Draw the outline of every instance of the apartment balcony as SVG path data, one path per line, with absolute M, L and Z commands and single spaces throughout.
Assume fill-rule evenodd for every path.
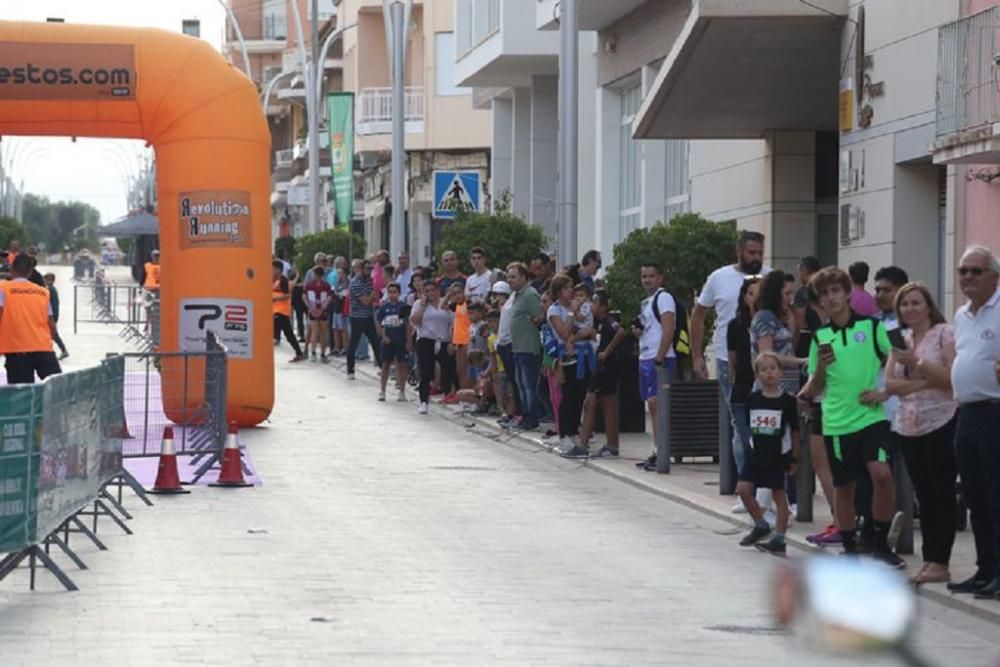
M 255 29 L 245 32 L 244 37 L 247 53 L 251 55 L 258 54 L 268 54 L 281 52 L 287 47 L 287 22 L 285 16 L 275 15 L 262 16 L 261 27 L 259 31 Z M 230 30 L 227 35 L 233 39 L 227 39 L 226 48 L 236 53 L 241 51 L 240 43 L 235 37 L 234 31 Z M 245 30 L 251 26 L 240 25 Z
M 848 15 L 848 0 L 812 0 L 811 5 L 794 0 L 768 0 L 764 2 L 735 2 L 731 0 L 693 0 L 686 20 L 679 14 L 675 40 L 633 123 L 634 137 L 646 139 L 738 139 L 761 138 L 768 130 L 836 131 L 843 27 Z
M 363 88 L 357 96 L 356 105 L 356 133 L 361 136 L 384 134 L 392 134 L 393 101 L 391 88 Z M 412 134 L 424 133 L 425 105 L 425 92 L 423 87 L 406 87 L 405 92 L 405 132 Z
M 308 161 L 309 144 L 308 137 L 303 137 L 298 139 L 291 150 L 292 157 L 292 161 Z M 329 164 L 330 160 L 329 151 L 329 145 L 330 139 L 329 134 L 325 129 L 320 128 L 318 139 L 321 163 Z
M 556 32 L 540 32 L 533 22 L 525 18 L 535 15 L 535 0 L 455 0 L 455 24 L 457 59 L 456 75 L 459 85 L 473 87 L 506 87 L 529 86 L 533 75 L 556 75 L 558 71 L 559 36 Z
M 577 19 L 579 29 L 583 31 L 601 30 L 611 25 L 648 1 L 646 0 L 578 0 L 578 14 Z M 559 10 L 561 0 L 538 0 L 536 7 L 536 27 L 540 30 L 558 30 L 558 23 Z
M 935 163 L 1000 163 L 1000 89 L 997 84 L 998 48 L 1000 41 L 1000 8 L 995 6 L 940 27 L 938 34 L 938 56 L 937 99 L 935 131 L 936 137 L 932 147 Z

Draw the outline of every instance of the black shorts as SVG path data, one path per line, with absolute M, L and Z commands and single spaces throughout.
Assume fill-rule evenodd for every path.
M 612 396 L 617 395 L 621 377 L 621 372 L 620 368 L 613 366 L 598 367 L 596 372 L 591 377 L 588 386 L 588 393 L 592 393 L 601 396 Z
M 54 352 L 50 351 L 40 351 L 38 352 L 14 353 L 5 355 L 5 367 L 7 379 L 7 384 L 30 384 L 35 382 L 35 374 L 37 373 L 39 379 L 44 379 L 51 375 L 61 373 L 61 368 Z
M 810 418 L 810 431 L 812 435 L 823 436 L 822 427 L 822 403 L 812 403 Z
M 383 364 L 390 363 L 397 361 L 403 363 L 407 362 L 408 358 L 408 354 L 404 343 L 391 342 L 387 343 L 383 342 L 381 345 L 381 360 Z
M 749 450 L 747 459 L 745 464 L 739 472 L 739 481 L 752 483 L 756 488 L 763 488 L 775 490 L 784 490 L 786 473 L 790 466 L 790 454 L 782 454 L 779 444 L 775 446 L 761 446 L 753 447 Z
M 891 448 L 891 433 L 888 421 L 880 421 L 854 433 L 837 436 L 828 436 L 824 438 L 832 473 L 834 487 L 844 487 L 867 475 L 867 464 L 874 461 L 889 463 Z

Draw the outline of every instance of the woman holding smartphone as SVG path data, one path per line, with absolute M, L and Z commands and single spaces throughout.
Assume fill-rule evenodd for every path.
M 957 468 L 954 447 L 957 407 L 952 394 L 951 367 L 956 355 L 954 333 L 939 310 L 928 288 L 921 283 L 911 282 L 898 290 L 895 301 L 895 311 L 901 325 L 909 329 L 891 338 L 894 348 L 889 358 L 886 371 L 887 392 L 900 397 L 894 420 L 894 430 L 900 435 L 900 447 L 919 502 L 924 566 L 910 581 L 917 584 L 950 581 L 949 563 L 956 532 L 956 504 L 955 487 Z

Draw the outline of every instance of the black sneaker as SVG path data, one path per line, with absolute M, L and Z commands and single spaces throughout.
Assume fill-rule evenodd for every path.
M 771 527 L 767 525 L 762 526 L 755 524 L 749 533 L 744 538 L 740 540 L 739 545 L 744 547 L 751 546 L 768 536 L 771 532 Z
M 650 467 L 655 468 L 657 460 L 657 456 L 655 452 L 646 459 L 635 464 L 636 467 L 640 469 Z
M 590 455 L 588 449 L 579 444 L 575 444 L 572 448 L 566 451 L 560 451 L 559 454 L 562 457 L 572 459 L 587 459 Z
M 595 458 L 616 458 L 620 455 L 618 449 L 613 449 L 605 445 L 592 457 Z
M 985 587 L 991 583 L 991 579 L 979 572 L 978 572 L 971 577 L 963 581 L 959 582 L 947 583 L 947 589 L 951 592 L 961 594 L 973 593 Z
M 754 544 L 756 549 L 762 552 L 771 554 L 780 557 L 786 557 L 786 544 L 784 540 L 780 540 L 776 537 L 773 537 L 772 539 L 764 543 L 758 543 Z
M 876 561 L 895 569 L 904 569 L 906 566 L 906 562 L 894 552 L 890 551 L 877 550 L 872 553 L 872 558 Z
M 1000 600 L 1000 576 L 983 587 L 974 592 L 974 599 L 984 599 L 989 600 L 996 599 Z

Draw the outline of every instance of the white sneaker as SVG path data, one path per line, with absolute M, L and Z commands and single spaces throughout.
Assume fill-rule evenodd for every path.
M 736 514 L 743 514 L 747 513 L 747 509 L 742 502 L 735 504 L 731 509 L 731 513 Z
M 548 447 L 552 447 L 556 446 L 560 444 L 562 437 L 557 433 L 553 434 L 542 439 L 542 443 Z
M 353 373 L 348 373 L 347 375 L 347 379 L 350 381 L 352 381 L 356 380 L 355 374 Z
M 418 408 L 418 413 L 424 415 L 428 414 L 428 403 L 425 402 L 420 404 Z
M 555 449 L 561 452 L 567 452 L 574 448 L 575 446 L 579 444 L 578 439 L 574 436 L 570 437 L 565 437 L 561 439 Z
M 400 390 L 397 397 L 397 402 L 407 402 L 408 400 L 406 396 L 405 390 Z
M 386 394 L 385 391 L 379 391 L 377 400 L 380 402 L 385 402 L 386 398 Z

